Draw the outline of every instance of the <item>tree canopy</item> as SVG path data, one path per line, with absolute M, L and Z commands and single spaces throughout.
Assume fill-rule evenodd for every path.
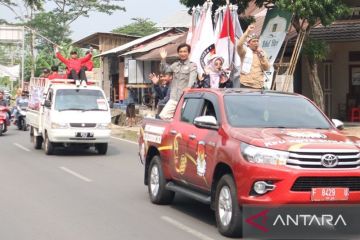
M 156 27 L 156 23 L 153 22 L 148 19 L 140 18 L 135 18 L 131 19 L 135 22 L 126 25 L 113 29 L 112 32 L 117 33 L 136 36 L 146 36 L 159 31 L 160 30 Z

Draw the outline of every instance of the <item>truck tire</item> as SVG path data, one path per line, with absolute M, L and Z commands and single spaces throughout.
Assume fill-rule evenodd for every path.
M 238 203 L 236 186 L 233 177 L 229 174 L 225 174 L 227 175 L 222 176 L 218 183 L 216 188 L 215 203 L 215 212 L 218 231 L 223 235 L 229 237 L 241 237 L 242 233 L 242 220 L 241 211 Z
M 4 131 L 3 132 L 4 126 L 4 124 L 0 124 L 0 136 L 2 136 Z
M 38 150 L 42 148 L 42 146 L 43 140 L 41 136 L 33 136 L 34 148 Z
M 103 155 L 105 155 L 107 153 L 108 147 L 108 143 L 98 143 L 100 144 L 96 144 L 95 147 L 98 152 L 98 154 Z
M 54 146 L 53 144 L 49 139 L 46 133 L 45 137 L 45 141 L 44 144 L 45 154 L 48 155 L 52 155 L 54 152 Z
M 171 191 L 165 189 L 166 181 L 166 180 L 163 173 L 161 164 L 161 160 L 159 156 L 154 156 L 151 161 L 150 164 L 148 171 L 148 191 L 151 202 L 155 204 L 162 205 L 169 204 L 173 201 L 175 193 Z

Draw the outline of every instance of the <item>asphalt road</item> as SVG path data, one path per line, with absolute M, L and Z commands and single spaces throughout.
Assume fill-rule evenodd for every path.
M 147 188 L 143 185 L 143 167 L 138 160 L 136 144 L 112 138 L 107 156 L 98 156 L 94 150 L 81 151 L 74 149 L 70 151 L 59 150 L 55 156 L 46 156 L 43 150 L 35 150 L 29 139 L 29 132 L 18 131 L 13 126 L 9 132 L 0 138 L 0 240 L 99 240 L 166 239 L 177 240 L 186 239 L 215 240 L 225 239 L 216 230 L 214 214 L 207 206 L 184 197 L 177 195 L 172 205 L 166 206 L 157 206 L 150 203 L 147 192 Z

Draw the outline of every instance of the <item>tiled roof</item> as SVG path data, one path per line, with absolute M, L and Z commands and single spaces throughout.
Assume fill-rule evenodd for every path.
M 340 20 L 336 21 L 332 24 L 329 26 L 324 26 L 320 24 L 316 26 L 311 29 L 310 36 L 315 39 L 324 40 L 328 42 L 351 41 L 359 41 L 360 37 L 360 19 L 356 19 L 358 20 Z

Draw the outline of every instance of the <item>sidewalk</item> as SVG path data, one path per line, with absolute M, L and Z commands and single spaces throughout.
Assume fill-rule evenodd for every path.
M 112 125 L 111 129 L 112 135 L 113 137 L 122 138 L 131 141 L 137 142 L 138 138 L 139 131 L 140 127 L 139 126 L 131 127 L 124 126 L 120 126 L 113 124 Z

